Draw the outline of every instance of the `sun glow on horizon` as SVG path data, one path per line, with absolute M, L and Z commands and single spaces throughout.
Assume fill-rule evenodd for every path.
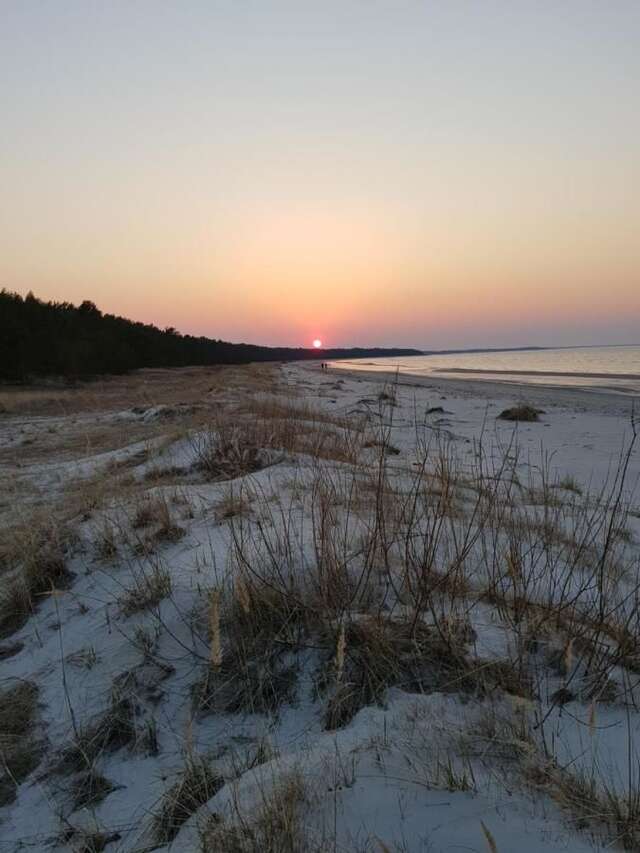
M 313 348 L 318 349 L 322 348 L 322 340 L 318 338 L 317 338 L 313 340 Z

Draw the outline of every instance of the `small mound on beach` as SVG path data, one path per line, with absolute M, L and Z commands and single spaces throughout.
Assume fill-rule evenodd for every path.
M 539 420 L 539 414 L 543 414 L 544 412 L 526 404 L 522 404 L 520 405 L 503 410 L 498 416 L 499 419 L 510 421 L 534 422 Z

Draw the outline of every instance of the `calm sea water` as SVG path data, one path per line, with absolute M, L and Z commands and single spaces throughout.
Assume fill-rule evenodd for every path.
M 417 376 L 449 377 L 567 387 L 576 386 L 594 390 L 605 390 L 625 393 L 640 394 L 640 346 L 603 346 L 509 352 L 469 353 L 374 359 L 345 360 L 332 362 L 332 366 L 373 371 L 396 371 Z

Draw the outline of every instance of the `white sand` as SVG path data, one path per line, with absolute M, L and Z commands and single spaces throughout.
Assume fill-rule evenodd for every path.
M 514 423 L 496 420 L 500 412 L 519 403 L 528 403 L 544 412 L 537 423 L 517 424 L 518 441 L 526 462 L 535 467 L 546 457 L 557 475 L 571 474 L 583 485 L 597 489 L 609 480 L 631 438 L 633 412 L 640 425 L 640 398 L 573 388 L 560 388 L 481 380 L 416 378 L 401 374 L 369 373 L 344 369 L 333 369 L 326 372 L 306 370 L 314 376 L 322 398 L 328 396 L 327 373 L 344 381 L 339 398 L 333 406 L 347 412 L 364 396 L 375 396 L 381 384 L 397 384 L 402 411 L 396 421 L 398 427 L 413 422 L 415 410 L 421 419 L 427 409 L 441 406 L 446 413 L 434 415 L 430 423 L 461 444 L 484 435 L 487 442 L 503 447 L 514 432 Z M 634 487 L 640 475 L 640 448 L 634 452 L 629 472 L 629 486 Z

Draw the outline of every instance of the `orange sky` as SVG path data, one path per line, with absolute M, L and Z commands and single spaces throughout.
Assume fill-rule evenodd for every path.
M 561 4 L 377 3 L 192 3 L 99 4 L 64 1 L 48 6 L 26 0 L 5 4 L 0 39 L 0 90 L 4 126 L 0 141 L 0 286 L 55 299 L 93 299 L 104 310 L 225 339 L 298 345 L 320 336 L 327 345 L 372 344 L 435 347 L 635 342 L 640 321 L 640 177 L 639 60 L 640 5 L 569 2 Z

